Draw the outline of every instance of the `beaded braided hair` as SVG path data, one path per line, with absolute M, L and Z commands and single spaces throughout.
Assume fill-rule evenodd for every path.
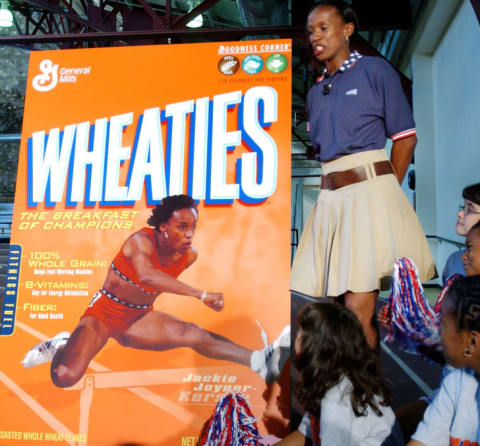
M 480 275 L 473 275 L 475 276 L 460 277 L 453 283 L 447 294 L 447 298 L 452 305 L 446 308 L 453 309 L 453 314 L 456 320 L 458 329 L 461 330 L 471 331 L 475 330 L 480 332 Z

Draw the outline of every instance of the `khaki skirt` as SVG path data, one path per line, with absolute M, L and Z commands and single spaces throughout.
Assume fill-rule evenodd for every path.
M 376 176 L 373 167 L 365 169 L 369 179 L 333 191 L 322 189 L 303 230 L 293 263 L 290 289 L 313 297 L 330 296 L 337 297 L 347 292 L 365 292 L 386 289 L 390 286 L 394 260 L 401 257 L 410 257 L 418 267 L 421 280 L 426 281 L 434 277 L 436 272 L 432 256 L 419 221 L 407 198 L 401 189 L 395 176 L 391 174 Z M 325 175 L 331 172 L 341 171 L 389 159 L 385 150 L 373 150 L 345 156 L 323 165 L 321 172 Z

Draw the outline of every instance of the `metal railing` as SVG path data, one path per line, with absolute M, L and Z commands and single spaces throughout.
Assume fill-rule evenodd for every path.
M 452 244 L 461 249 L 465 247 L 465 244 L 457 241 L 446 238 L 440 236 L 434 235 L 426 235 L 426 238 L 429 239 L 433 239 L 439 241 L 440 243 L 444 242 L 447 243 Z

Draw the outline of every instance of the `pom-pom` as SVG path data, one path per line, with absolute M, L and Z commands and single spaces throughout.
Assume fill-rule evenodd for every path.
M 439 321 L 439 313 L 431 308 L 424 294 L 417 268 L 409 258 L 400 258 L 395 261 L 393 279 L 389 297 L 386 305 L 379 313 L 379 322 L 388 328 L 388 332 L 385 338 L 386 342 L 398 341 L 403 349 L 410 352 L 416 352 L 426 349 L 440 350 Z M 441 301 L 436 308 L 440 308 Z
M 448 290 L 456 279 L 461 276 L 460 275 L 460 274 L 455 273 L 448 278 L 444 286 L 437 299 L 437 301 L 434 308 L 434 312 L 438 314 L 440 314 L 441 305 L 442 305 L 445 296 Z
M 255 418 L 244 396 L 238 393 L 230 393 L 223 396 L 217 404 L 214 414 L 211 417 L 205 424 L 200 435 L 197 446 L 235 446 L 239 445 L 252 446 L 258 446 L 260 438 Z

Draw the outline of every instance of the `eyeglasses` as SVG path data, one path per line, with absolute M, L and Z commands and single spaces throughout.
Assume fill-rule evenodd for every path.
M 480 212 L 474 210 L 470 207 L 465 205 L 460 205 L 459 207 L 459 211 L 464 213 L 464 216 L 471 214 L 479 214 L 480 216 Z

